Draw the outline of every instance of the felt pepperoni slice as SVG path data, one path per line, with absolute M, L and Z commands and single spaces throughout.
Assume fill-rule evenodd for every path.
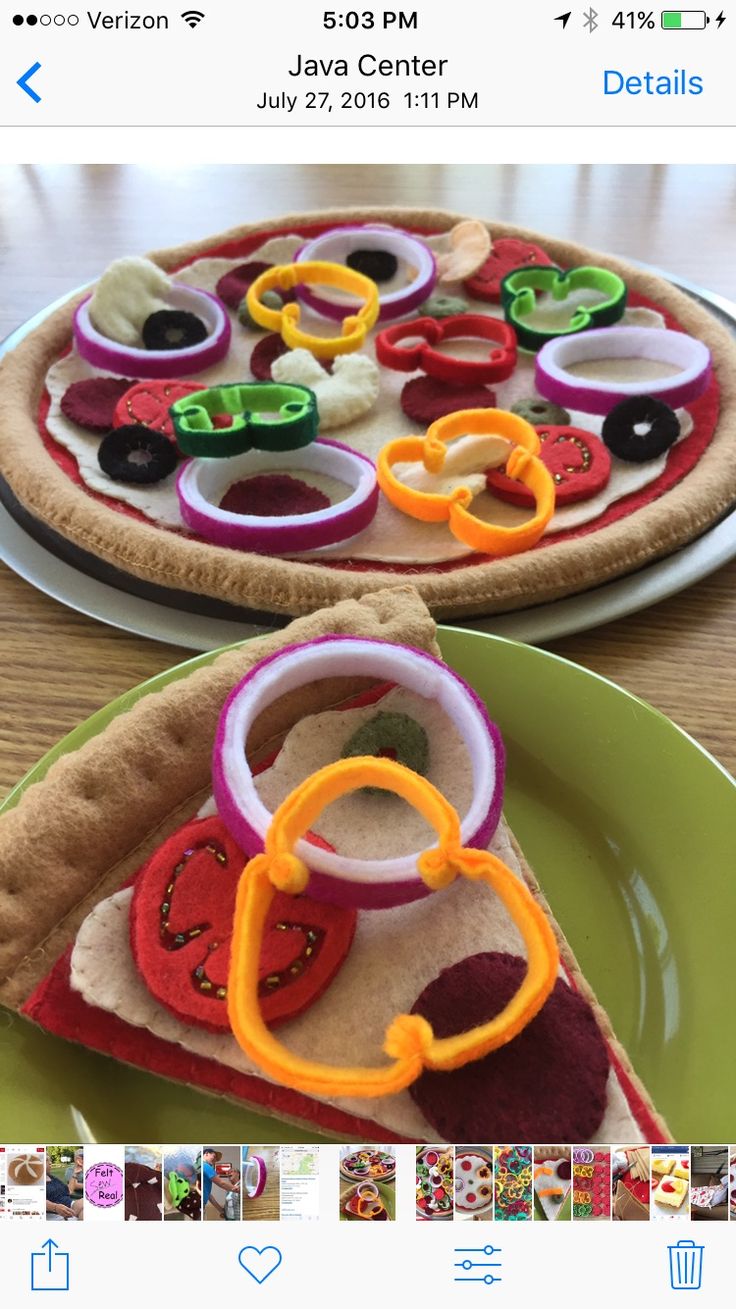
M 608 450 L 602 441 L 593 434 L 572 426 L 545 425 L 536 427 L 541 443 L 540 457 L 554 478 L 557 507 L 582 501 L 597 495 L 608 483 L 611 471 L 611 458 Z M 510 478 L 501 469 L 489 469 L 486 474 L 487 487 L 499 498 L 519 506 L 533 508 L 535 503 L 532 494 L 522 483 Z
M 539 1014 L 513 1041 L 481 1059 L 451 1072 L 425 1071 L 408 1089 L 423 1114 L 442 1140 L 588 1140 L 603 1120 L 610 1057 L 590 1004 L 560 978 Z M 488 1021 L 499 1013 L 519 988 L 528 967 L 524 958 L 500 952 L 488 952 L 469 956 L 441 972 L 423 991 L 412 1008 L 432 1024 L 436 1038 L 444 1038 Z
M 137 384 L 132 379 L 105 377 L 95 377 L 71 383 L 60 400 L 60 408 L 66 418 L 89 431 L 103 434 L 108 432 L 113 425 L 116 407 L 122 396 Z
M 480 385 L 454 386 L 426 376 L 421 376 L 406 382 L 401 393 L 401 406 L 404 412 L 412 421 L 425 426 L 451 413 L 464 409 L 479 409 L 496 407 L 495 393 L 487 387 Z
M 246 858 L 217 816 L 189 821 L 160 846 L 136 877 L 130 920 L 132 954 L 150 993 L 181 1021 L 215 1031 L 229 1031 L 227 1008 L 227 980 L 236 889 Z M 292 1019 L 309 1007 L 329 985 L 347 956 L 355 931 L 357 912 L 300 896 L 276 895 L 267 919 L 260 962 L 260 992 L 263 1017 L 271 1025 Z
M 498 303 L 501 299 L 501 282 L 506 275 L 517 268 L 532 265 L 549 265 L 553 262 L 543 249 L 537 245 L 514 238 L 499 238 L 493 242 L 491 251 L 485 262 L 475 274 L 464 282 L 465 291 L 476 299 Z
M 273 265 L 267 262 L 259 261 L 250 261 L 231 269 L 220 278 L 216 286 L 216 294 L 232 311 L 237 311 L 250 285 L 263 273 L 269 270 Z
M 115 407 L 112 426 L 119 427 L 131 424 L 141 425 L 164 435 L 176 446 L 172 420 L 169 415 L 169 408 L 177 399 L 204 389 L 202 384 L 173 380 L 143 381 L 136 384 L 123 394 Z
M 300 479 L 284 473 L 272 473 L 255 476 L 232 483 L 220 502 L 220 508 L 229 512 L 262 517 L 279 517 L 315 512 L 329 507 L 331 502 L 324 492 Z
M 253 375 L 258 381 L 272 381 L 272 366 L 276 359 L 289 352 L 289 348 L 278 333 L 270 333 L 260 339 L 253 348 L 250 358 L 250 368 Z

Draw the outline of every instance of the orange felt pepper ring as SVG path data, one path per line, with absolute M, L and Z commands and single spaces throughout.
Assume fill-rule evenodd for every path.
M 538 455 L 541 447 L 538 434 L 532 426 L 519 416 L 507 411 L 492 409 L 462 410 L 438 420 L 429 427 L 425 437 L 411 436 L 392 441 L 382 448 L 377 458 L 377 477 L 380 488 L 389 501 L 407 515 L 426 522 L 447 522 L 454 536 L 475 550 L 497 556 L 507 556 L 531 548 L 540 538 L 555 509 L 555 490 L 553 478 Z M 536 504 L 535 516 L 518 526 L 506 527 L 484 522 L 468 511 L 474 494 L 469 487 L 460 486 L 447 495 L 420 491 L 401 481 L 393 472 L 395 463 L 422 461 L 428 473 L 441 473 L 445 461 L 447 441 L 467 435 L 495 435 L 515 444 L 506 461 L 506 474 L 519 480 L 532 491 Z
M 315 1094 L 375 1097 L 396 1093 L 411 1084 L 425 1068 L 450 1070 L 482 1057 L 517 1036 L 540 1010 L 556 982 L 558 963 L 557 942 L 546 916 L 525 885 L 494 854 L 460 846 L 460 821 L 454 808 L 429 781 L 388 758 L 367 756 L 344 759 L 320 769 L 295 788 L 276 811 L 265 839 L 265 850 L 247 862 L 237 892 L 228 987 L 228 1013 L 233 1032 L 242 1049 L 268 1076 L 283 1085 Z M 457 875 L 485 882 L 499 896 L 518 928 L 527 949 L 528 969 L 519 990 L 495 1018 L 467 1032 L 438 1040 L 422 1015 L 400 1014 L 388 1027 L 383 1048 L 393 1061 L 385 1067 L 332 1067 L 290 1053 L 266 1026 L 261 1015 L 258 994 L 260 948 L 265 922 L 276 891 L 297 895 L 306 889 L 310 871 L 293 852 L 294 845 L 312 827 L 324 807 L 344 795 L 367 785 L 393 791 L 415 807 L 438 833 L 438 847 L 420 855 L 416 867 L 432 892 L 447 887 Z

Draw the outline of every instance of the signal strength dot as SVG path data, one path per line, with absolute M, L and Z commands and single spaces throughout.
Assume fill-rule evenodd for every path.
M 182 19 L 193 29 L 204 19 L 205 15 L 203 12 L 195 10 L 189 10 L 183 12 L 181 15 Z

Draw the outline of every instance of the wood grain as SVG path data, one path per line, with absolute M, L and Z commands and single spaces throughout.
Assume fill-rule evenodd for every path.
M 295 165 L 291 167 L 238 167 L 177 169 L 106 166 L 0 168 L 0 280 L 4 293 L 0 313 L 0 331 L 5 334 L 56 298 L 95 276 L 110 259 L 282 212 L 364 202 L 438 205 L 519 223 L 648 262 L 736 298 L 735 168 L 649 166 L 391 166 L 369 167 Z M 119 694 L 186 657 L 180 648 L 127 635 L 64 608 L 0 566 L 2 629 L 0 637 L 0 792 L 4 793 L 63 735 Z M 655 705 L 696 738 L 731 771 L 736 771 L 735 671 L 736 665 L 736 565 L 735 561 L 687 591 L 644 612 L 550 645 L 556 652 L 607 677 Z

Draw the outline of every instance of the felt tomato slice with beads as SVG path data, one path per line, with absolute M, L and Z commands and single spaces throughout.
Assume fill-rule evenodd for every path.
M 133 424 L 141 425 L 165 435 L 176 446 L 173 424 L 169 414 L 169 408 L 178 399 L 204 389 L 202 384 L 171 380 L 151 380 L 137 383 L 124 393 L 116 405 L 112 424 L 116 428 Z
M 541 443 L 540 458 L 552 475 L 555 485 L 556 503 L 558 507 L 591 498 L 600 492 L 609 481 L 611 470 L 611 458 L 606 446 L 596 435 L 575 427 L 550 425 L 536 427 Z M 487 488 L 501 499 L 520 506 L 534 508 L 535 501 L 530 491 L 520 482 L 509 477 L 500 469 L 489 469 L 486 474 Z
M 228 1031 L 227 984 L 236 888 L 247 858 L 217 816 L 189 821 L 160 846 L 137 876 L 130 916 L 131 947 L 135 962 L 151 994 L 181 1021 L 215 1031 Z M 292 1019 L 309 1007 L 328 987 L 349 952 L 356 926 L 356 912 L 301 896 L 296 897 L 276 894 L 265 925 L 261 954 L 259 989 L 264 1020 L 270 1025 Z
M 470 278 L 464 282 L 465 289 L 473 298 L 496 303 L 501 302 L 501 285 L 503 278 L 515 269 L 532 265 L 552 265 L 552 260 L 540 246 L 514 238 L 499 238 L 493 242 L 490 254 L 479 270 Z

